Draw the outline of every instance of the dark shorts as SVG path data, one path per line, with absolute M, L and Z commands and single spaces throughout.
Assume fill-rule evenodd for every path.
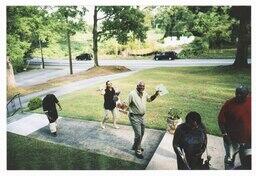
M 58 118 L 58 115 L 57 110 L 49 110 L 48 113 L 48 119 L 50 123 L 51 123 L 55 122 Z

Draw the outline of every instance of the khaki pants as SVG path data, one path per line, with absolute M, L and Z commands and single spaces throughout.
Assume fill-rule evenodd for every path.
M 117 111 L 117 109 L 115 108 L 112 110 L 105 109 L 104 112 L 104 117 L 102 123 L 104 124 L 109 118 L 110 113 L 112 113 L 113 120 L 113 124 L 116 125 Z
M 144 134 L 145 128 L 145 124 L 144 115 L 137 115 L 129 113 L 129 119 L 132 127 L 134 131 L 135 138 L 134 139 L 134 143 L 132 148 L 134 148 L 136 152 L 141 149 L 141 144 Z
M 51 123 L 49 123 L 49 126 L 51 133 L 57 132 L 57 119 L 55 122 Z

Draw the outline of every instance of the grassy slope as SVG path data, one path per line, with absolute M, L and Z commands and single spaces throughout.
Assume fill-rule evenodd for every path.
M 145 70 L 135 74 L 127 78 L 116 80 L 113 82 L 121 91 L 121 99 L 125 100 L 129 92 L 134 89 L 138 80 L 144 80 L 146 84 L 146 89 L 148 93 L 152 94 L 156 85 L 161 83 L 166 86 L 170 93 L 162 97 L 160 97 L 153 102 L 147 104 L 147 126 L 151 128 L 160 129 L 166 129 L 166 115 L 169 108 L 174 107 L 179 109 L 183 112 L 182 117 L 183 119 L 187 113 L 192 110 L 200 113 L 208 129 L 211 134 L 220 135 L 217 122 L 218 114 L 223 103 L 234 95 L 234 88 L 240 83 L 246 84 L 250 87 L 251 83 L 250 78 L 250 69 L 235 70 L 235 69 L 228 67 L 185 67 L 183 68 L 161 68 Z M 60 101 L 63 107 L 63 111 L 59 112 L 60 116 L 64 116 L 89 120 L 94 120 L 98 121 L 102 120 L 103 110 L 103 97 L 96 91 L 98 87 L 104 85 L 97 85 L 97 86 L 60 97 Z M 119 123 L 125 124 L 129 124 L 127 116 L 121 115 L 118 120 Z
M 118 169 L 144 169 L 145 166 L 138 165 L 138 164 L 121 160 L 115 158 L 107 157 L 103 155 L 95 154 L 80 150 L 64 146 L 41 141 L 27 137 L 16 135 L 11 133 L 7 133 L 7 169 L 10 170 L 74 170 L 91 170 L 98 169 L 96 170 L 105 169 L 111 170 Z

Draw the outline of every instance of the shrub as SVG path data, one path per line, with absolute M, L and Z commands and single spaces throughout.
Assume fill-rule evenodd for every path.
M 182 58 L 189 58 L 193 56 L 198 56 L 204 53 L 209 49 L 209 45 L 207 41 L 201 38 L 197 37 L 193 42 L 188 45 L 179 53 L 179 57 Z
M 179 110 L 175 108 L 170 108 L 168 112 L 168 119 L 175 120 L 182 118 L 181 117 L 182 112 Z
M 28 106 L 29 110 L 34 110 L 41 107 L 42 105 L 42 99 L 40 97 L 37 97 L 33 98 L 29 101 Z

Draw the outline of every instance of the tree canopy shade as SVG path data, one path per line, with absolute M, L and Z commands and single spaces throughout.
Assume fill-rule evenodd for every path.
M 98 52 L 97 42 L 100 41 L 106 40 L 110 38 L 115 38 L 119 44 L 126 44 L 130 37 L 131 38 L 135 38 L 140 40 L 143 41 L 146 39 L 146 35 L 147 27 L 144 26 L 144 14 L 137 8 L 130 6 L 95 6 L 94 13 L 94 17 L 93 40 L 93 46 L 95 66 L 99 66 L 98 63 L 97 51 Z M 100 10 L 104 15 L 102 18 L 98 18 L 97 14 Z M 102 20 L 101 23 L 100 30 L 98 30 L 97 22 L 101 20 Z

